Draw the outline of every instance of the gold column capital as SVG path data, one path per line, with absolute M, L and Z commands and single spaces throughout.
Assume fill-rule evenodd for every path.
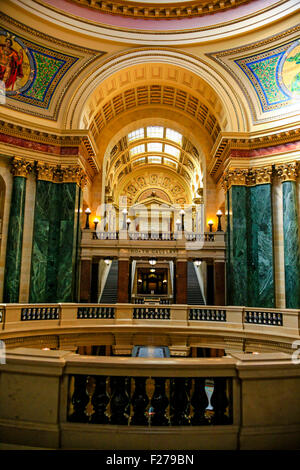
M 221 183 L 225 192 L 229 190 L 231 186 L 235 185 L 246 186 L 254 186 L 264 184 L 271 184 L 273 176 L 273 169 L 271 165 L 266 167 L 256 168 L 240 169 L 236 168 L 226 170 L 221 180 Z
M 46 163 L 37 162 L 36 169 L 37 179 L 40 180 L 51 182 L 58 182 L 59 177 L 58 172 L 58 168 L 57 166 L 53 166 Z
M 276 173 L 277 176 L 280 182 L 291 181 L 296 181 L 299 174 L 300 165 L 298 161 L 295 162 L 287 163 L 276 165 L 275 169 Z
M 247 184 L 246 179 L 247 179 L 248 171 L 247 169 L 241 169 L 235 168 L 237 169 L 230 169 L 226 170 L 222 177 L 221 182 L 222 186 L 226 193 L 233 185 L 239 185 L 244 186 Z
M 82 168 L 78 166 L 70 166 L 62 168 L 61 167 L 62 181 L 62 182 L 67 183 L 75 183 L 82 188 L 87 184 L 87 176 L 86 174 Z
M 268 166 L 268 167 L 255 168 L 251 168 L 248 170 L 248 174 L 246 180 L 247 186 L 250 186 L 264 184 L 271 184 L 272 182 L 273 174 L 273 170 L 272 166 Z
M 33 163 L 27 161 L 23 158 L 19 157 L 13 157 L 11 161 L 11 172 L 13 176 L 20 176 L 26 178 L 27 178 L 29 174 L 33 169 Z

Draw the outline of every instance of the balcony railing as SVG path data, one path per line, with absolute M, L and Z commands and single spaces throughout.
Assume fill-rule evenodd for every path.
M 123 239 L 138 241 L 136 240 L 161 241 L 172 241 L 183 240 L 191 242 L 224 242 L 224 238 L 225 236 L 224 232 L 209 232 L 205 233 L 187 232 L 188 231 L 180 232 L 154 232 L 156 231 L 148 232 L 133 232 L 124 230 L 120 232 L 118 231 L 110 232 L 112 231 L 90 231 L 92 234 L 92 239 L 97 240 L 118 240 Z M 84 230 L 83 233 L 87 233 Z
M 1 444 L 17 448 L 67 449 L 138 450 L 193 450 L 300 449 L 300 416 L 299 412 L 300 380 L 300 365 L 293 362 L 291 355 L 280 353 L 249 354 L 236 353 L 220 358 L 151 358 L 92 356 L 83 356 L 64 350 L 25 349 L 19 348 L 6 350 L 5 364 L 1 364 L 0 394 L 1 398 L 0 417 Z

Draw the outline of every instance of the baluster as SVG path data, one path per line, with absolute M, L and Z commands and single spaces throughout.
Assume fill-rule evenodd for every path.
M 205 378 L 194 378 L 194 391 L 193 395 L 191 399 L 191 403 L 194 409 L 194 414 L 191 420 L 192 425 L 206 425 L 209 423 L 205 417 L 205 411 L 208 404 L 208 400 L 207 395 L 205 391 Z
M 108 395 L 106 391 L 106 376 L 96 376 L 95 379 L 96 384 L 94 392 L 91 401 L 94 408 L 94 412 L 91 417 L 91 422 L 99 424 L 107 424 L 109 421 L 109 419 L 105 412 L 109 399 Z
M 176 378 L 172 380 L 172 388 L 170 404 L 171 406 L 171 424 L 181 426 L 190 424 L 189 415 L 189 410 L 190 406 L 188 392 L 187 394 L 188 386 L 186 378 Z
M 149 402 L 149 399 L 146 392 L 146 378 L 142 377 L 135 377 L 135 390 L 133 394 L 131 402 L 132 402 L 134 414 L 131 420 L 130 424 L 135 425 L 148 425 L 148 419 L 145 414 L 146 408 Z
M 155 389 L 151 401 L 151 405 L 153 408 L 153 415 L 151 418 L 151 426 L 163 426 L 169 424 L 168 420 L 165 414 L 166 409 L 169 403 L 169 401 L 166 395 L 165 388 L 165 384 L 166 378 L 154 378 L 155 382 Z
M 128 415 L 125 413 L 128 411 L 129 403 L 129 397 L 126 388 L 126 382 L 125 377 L 111 377 L 110 381 L 112 393 L 111 401 L 110 405 L 111 411 L 110 423 L 113 424 L 128 425 Z
M 214 379 L 214 391 L 211 399 L 211 403 L 213 407 L 214 411 L 214 415 L 212 419 L 212 424 L 230 424 L 230 419 L 225 414 L 227 407 L 229 403 L 226 392 L 226 378 L 220 377 Z
M 69 421 L 75 422 L 79 422 L 83 423 L 88 421 L 90 419 L 85 412 L 86 407 L 89 401 L 89 397 L 88 393 L 86 389 L 87 381 L 87 376 L 81 375 L 74 375 L 74 392 L 72 397 L 73 413 L 69 416 Z

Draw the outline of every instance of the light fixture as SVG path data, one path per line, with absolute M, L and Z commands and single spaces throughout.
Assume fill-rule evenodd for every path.
M 222 231 L 221 223 L 222 211 L 220 210 L 218 210 L 216 214 L 218 218 L 218 224 L 217 231 Z
M 167 283 L 167 280 L 165 279 L 164 278 L 163 283 Z
M 151 258 L 150 260 L 149 258 L 149 264 L 153 266 L 153 265 L 157 264 L 155 263 L 157 262 L 155 258 Z
M 211 220 L 209 220 L 208 223 L 209 228 L 209 232 L 212 232 L 213 221 Z
M 95 228 L 95 232 L 97 230 L 97 226 L 99 222 L 99 219 L 97 218 L 96 217 L 93 221 Z
M 106 259 L 104 260 L 105 264 L 109 265 L 111 260 L 110 259 Z
M 201 264 L 201 260 L 195 260 L 195 264 L 196 266 L 200 266 Z
M 150 272 L 153 273 L 156 271 L 153 267 L 151 270 L 150 268 Z
M 127 230 L 129 230 L 129 227 L 131 223 L 131 219 L 129 218 L 127 218 L 126 222 L 127 226 Z
M 86 217 L 86 222 L 85 229 L 90 229 L 89 223 L 89 219 L 91 212 L 91 211 L 88 207 L 85 211 Z
M 177 231 L 179 231 L 181 222 L 180 219 L 177 219 L 175 223 L 176 225 Z
M 138 279 L 138 282 L 141 283 L 142 283 L 142 279 Z

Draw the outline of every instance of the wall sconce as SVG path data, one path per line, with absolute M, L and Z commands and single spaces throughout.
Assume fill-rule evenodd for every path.
M 209 232 L 212 232 L 213 221 L 211 220 L 209 220 L 208 223 L 209 228 Z
M 111 260 L 110 259 L 106 259 L 104 260 L 105 264 L 109 265 Z
M 166 278 L 165 280 L 164 278 L 163 283 L 165 283 L 166 285 L 167 281 Z
M 195 260 L 195 264 L 196 266 L 200 266 L 201 265 L 201 261 L 199 260 Z
M 218 210 L 216 214 L 218 218 L 218 224 L 217 231 L 222 231 L 221 223 L 222 211 L 220 210 Z
M 94 230 L 96 231 L 97 230 L 97 226 L 99 222 L 99 219 L 97 218 L 96 217 L 93 221 L 95 228 Z
M 142 283 L 142 279 L 138 279 L 138 283 Z
M 89 223 L 89 219 L 91 212 L 91 211 L 88 207 L 85 211 L 86 217 L 86 222 L 85 229 L 90 229 Z
M 151 269 L 150 270 L 151 273 L 155 273 L 156 270 L 153 268 Z
M 149 258 L 149 264 L 153 266 L 153 265 L 157 264 L 155 263 L 157 262 L 155 258 L 151 258 L 150 260 Z

